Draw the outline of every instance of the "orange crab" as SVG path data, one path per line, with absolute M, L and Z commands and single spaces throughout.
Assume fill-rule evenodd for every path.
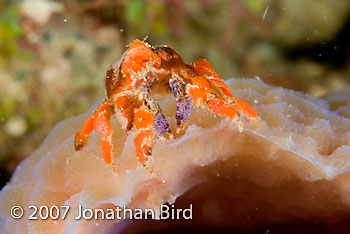
M 134 40 L 129 46 L 123 56 L 119 66 L 112 65 L 107 71 L 105 82 L 107 98 L 101 103 L 83 125 L 81 131 L 77 132 L 75 138 L 75 150 L 81 149 L 86 142 L 89 134 L 95 129 L 101 137 L 101 145 L 104 162 L 110 165 L 113 151 L 112 136 L 112 128 L 110 122 L 111 115 L 117 116 L 125 130 L 134 134 L 134 141 L 138 161 L 145 166 L 150 158 L 155 137 L 162 139 L 173 139 L 173 135 L 158 103 L 151 94 L 156 93 L 160 94 L 173 93 L 176 99 L 176 132 L 181 132 L 186 128 L 190 113 L 192 103 L 199 107 L 203 107 L 216 114 L 238 121 L 242 115 L 251 120 L 257 116 L 257 112 L 239 98 L 234 98 L 225 84 L 207 61 L 203 59 L 197 60 L 188 65 L 184 63 L 180 56 L 172 49 L 166 46 L 153 47 L 144 41 Z

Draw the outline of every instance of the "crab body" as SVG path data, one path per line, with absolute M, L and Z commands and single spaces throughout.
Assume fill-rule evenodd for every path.
M 101 146 L 104 160 L 108 165 L 111 161 L 113 152 L 112 137 L 112 129 L 109 118 L 113 115 L 117 117 L 126 131 L 134 136 L 134 142 L 138 161 L 146 166 L 151 156 L 154 139 L 158 137 L 163 140 L 174 138 L 167 121 L 155 98 L 159 96 L 172 93 L 176 99 L 176 132 L 181 132 L 186 128 L 190 113 L 192 103 L 196 105 L 207 109 L 211 112 L 240 122 L 242 116 L 252 120 L 257 114 L 255 110 L 250 107 L 239 98 L 234 98 L 226 85 L 206 60 L 202 59 L 187 65 L 175 51 L 167 46 L 153 47 L 143 41 L 135 40 L 129 46 L 123 56 L 119 65 L 112 65 L 107 72 L 105 82 L 107 98 L 102 102 L 85 122 L 81 130 L 75 135 L 75 149 L 79 150 L 86 142 L 91 131 L 96 130 L 101 137 Z

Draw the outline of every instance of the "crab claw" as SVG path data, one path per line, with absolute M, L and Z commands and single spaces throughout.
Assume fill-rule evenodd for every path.
M 161 140 L 174 139 L 174 137 L 170 130 L 169 124 L 166 119 L 164 115 L 159 111 L 157 114 L 155 114 L 152 125 L 155 133 Z

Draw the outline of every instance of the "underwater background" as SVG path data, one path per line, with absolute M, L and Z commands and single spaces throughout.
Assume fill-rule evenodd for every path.
M 108 66 L 119 59 L 128 44 L 135 39 L 145 39 L 152 45 L 167 45 L 175 49 L 183 58 L 186 64 L 200 58 L 206 58 L 224 79 L 235 77 L 253 77 L 262 79 L 266 83 L 309 93 L 317 97 L 350 84 L 350 1 L 346 0 L 233 0 L 229 1 L 211 0 L 120 0 L 116 1 L 108 0 L 63 0 L 59 1 L 47 0 L 0 0 L 0 171 L 1 187 L 5 184 L 18 164 L 38 147 L 54 125 L 62 120 L 86 111 L 95 100 L 104 96 L 104 77 Z
M 207 59 L 224 80 L 232 77 L 241 78 L 258 78 L 269 84 L 312 94 L 316 97 L 321 97 L 330 92 L 350 84 L 350 0 L 188 0 L 11 0 L 0 0 L 0 188 L 4 186 L 19 163 L 37 149 L 54 125 L 67 118 L 87 111 L 96 100 L 104 96 L 104 79 L 107 68 L 121 57 L 127 45 L 135 39 L 146 39 L 151 45 L 167 45 L 175 49 L 183 58 L 186 64 L 200 58 Z M 243 233 L 338 233 L 350 233 L 349 226 L 345 221 L 334 226 L 309 222 L 308 223 L 278 224 L 258 227 L 240 228 L 229 228 L 223 227 L 218 230 Z M 204 227 L 186 231 L 216 232 L 218 228 Z M 184 232 L 184 228 L 178 227 L 167 231 L 171 233 Z

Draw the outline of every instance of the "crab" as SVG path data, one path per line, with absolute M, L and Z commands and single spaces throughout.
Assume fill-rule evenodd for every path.
M 176 101 L 176 132 L 180 133 L 186 129 L 190 114 L 192 104 L 206 109 L 214 114 L 234 120 L 240 123 L 241 118 L 254 119 L 257 115 L 256 111 L 239 98 L 234 98 L 227 86 L 209 63 L 204 59 L 197 60 L 188 65 L 180 57 L 172 48 L 165 46 L 153 47 L 144 41 L 134 40 L 123 55 L 119 65 L 111 65 L 107 71 L 105 80 L 106 96 L 104 100 L 84 123 L 80 131 L 76 133 L 74 145 L 76 151 L 80 150 L 85 144 L 89 135 L 93 130 L 97 131 L 101 138 L 102 155 L 106 164 L 111 164 L 113 152 L 112 135 L 113 131 L 110 121 L 111 116 L 116 116 L 119 120 L 126 132 L 134 136 L 134 143 L 138 160 L 144 167 L 149 163 L 152 153 L 152 148 L 157 137 L 163 140 L 173 139 L 174 135 L 171 130 L 168 122 L 155 98 L 155 94 L 174 94 Z

